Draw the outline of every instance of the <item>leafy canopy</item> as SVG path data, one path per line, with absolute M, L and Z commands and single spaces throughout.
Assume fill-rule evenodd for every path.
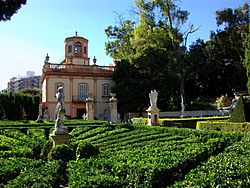
M 25 5 L 27 0 L 0 0 L 0 21 L 6 21 L 10 20 L 13 15 L 20 9 L 22 5 Z

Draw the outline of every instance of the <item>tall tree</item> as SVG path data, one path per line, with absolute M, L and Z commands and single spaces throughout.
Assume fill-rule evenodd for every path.
M 139 108 L 141 110 L 147 106 L 148 94 L 151 89 L 157 89 L 159 92 L 159 100 L 162 100 L 162 105 L 161 109 L 172 109 L 176 106 L 176 101 L 180 101 L 179 94 L 180 91 L 175 87 L 180 87 L 178 75 L 180 75 L 180 65 L 176 59 L 180 57 L 180 53 L 184 54 L 183 48 L 179 47 L 180 43 L 183 41 L 183 37 L 178 27 L 187 19 L 188 12 L 182 11 L 171 1 L 171 7 L 166 7 L 165 0 L 159 1 L 136 0 L 135 4 L 137 8 L 136 12 L 139 18 L 139 23 L 127 26 L 126 23 L 133 23 L 130 21 L 125 21 L 117 27 L 110 26 L 105 30 L 109 40 L 106 44 L 106 52 L 114 58 L 126 60 L 131 64 L 136 73 L 136 76 L 130 76 L 131 83 L 136 82 L 134 89 L 127 87 L 120 87 L 122 93 L 135 93 L 132 91 L 137 91 L 137 95 L 141 95 L 138 99 L 134 101 L 137 107 L 144 106 Z M 114 79 L 118 86 L 124 86 L 128 83 L 124 77 L 121 79 Z M 168 18 L 166 15 L 166 8 L 169 8 L 169 14 L 171 14 L 171 27 L 169 24 Z M 173 47 L 179 46 L 176 52 L 174 52 Z M 117 68 L 115 72 L 121 75 L 118 71 L 122 69 Z M 128 92 L 124 92 L 124 88 L 128 88 Z M 117 94 L 118 99 L 121 101 L 120 95 Z M 119 87 L 116 87 L 118 94 L 119 92 Z M 129 102 L 125 95 L 124 98 Z M 122 62 L 119 66 L 122 66 Z
M 246 66 L 248 80 L 247 85 L 248 91 L 250 95 L 250 24 L 247 25 L 249 25 L 249 29 L 248 38 L 247 47 L 245 53 L 245 58 L 244 62 L 245 68 Z
M 117 26 L 108 26 L 105 30 L 105 32 L 109 40 L 110 41 L 106 42 L 105 43 L 106 54 L 111 56 L 112 58 L 122 60 L 120 59 L 126 60 L 130 59 L 131 54 L 135 53 L 134 52 L 134 50 L 131 45 L 130 38 L 133 36 L 132 33 L 134 29 L 135 22 L 134 22 L 130 20 L 124 20 L 120 15 L 119 18 L 119 22 Z
M 213 54 L 212 61 L 217 61 L 217 64 L 221 66 L 222 73 L 220 77 L 224 82 L 222 86 L 222 82 L 220 88 L 227 92 L 238 90 L 245 90 L 247 77 L 246 76 L 246 71 L 244 67 L 244 55 L 247 44 L 248 29 L 249 19 L 249 4 L 242 4 L 244 5 L 234 9 L 229 8 L 223 9 L 225 10 L 216 11 L 216 15 L 217 25 L 223 28 L 215 32 L 211 33 L 210 42 L 210 47 Z
M 216 16 L 217 26 L 219 26 L 223 28 L 218 30 L 217 29 L 217 33 L 212 33 L 211 36 L 211 43 L 216 42 L 223 48 L 223 52 L 230 51 L 228 54 L 230 59 L 233 56 L 237 55 L 238 61 L 240 61 L 240 63 L 243 63 L 245 49 L 247 45 L 248 30 L 249 18 L 249 6 L 247 3 L 235 9 L 227 8 L 223 10 L 220 10 L 216 11 Z M 230 52 L 235 52 L 233 53 Z
M 234 91 L 241 91 L 246 89 L 246 71 L 243 65 L 244 53 L 246 45 L 248 31 L 249 17 L 248 5 L 244 3 L 244 5 L 233 10 L 231 9 L 225 9 L 216 12 L 216 18 L 219 29 L 215 32 L 211 32 L 210 40 L 206 42 L 199 40 L 190 47 L 188 64 L 190 68 L 189 74 L 186 84 L 188 86 L 187 93 L 189 102 L 193 100 L 196 97 L 192 91 L 195 90 L 197 94 L 206 98 L 215 98 L 225 94 L 232 95 Z
M 5 21 L 10 20 L 13 15 L 20 9 L 22 5 L 25 5 L 27 0 L 0 0 L 0 21 Z
M 183 57 L 185 53 L 184 52 L 185 49 L 181 48 L 180 47 L 180 43 L 183 42 L 183 35 L 180 31 L 180 25 L 182 25 L 187 20 L 188 16 L 189 13 L 187 11 L 183 11 L 175 5 L 173 0 L 164 0 L 166 1 L 158 0 L 154 0 L 155 5 L 159 7 L 162 11 L 162 15 L 165 20 L 167 23 L 165 29 L 167 29 L 169 33 L 171 39 L 173 51 L 175 55 L 175 60 L 179 66 L 180 68 L 179 72 L 180 82 L 180 87 L 181 105 L 181 109 L 183 113 L 185 109 L 185 99 L 184 80 L 184 61 Z M 190 30 L 188 33 L 194 32 Z

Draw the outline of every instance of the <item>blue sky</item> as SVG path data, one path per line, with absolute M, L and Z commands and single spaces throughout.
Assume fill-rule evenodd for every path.
M 36 0 L 27 0 L 27 5 L 23 6 L 12 18 L 11 21 L 4 22 L 0 22 L 0 59 L 2 68 L 0 70 L 0 90 L 5 89 L 10 78 L 14 76 L 25 76 L 27 71 L 35 71 L 36 75 L 41 75 L 46 54 L 49 53 L 51 63 L 59 63 L 64 57 L 64 38 L 74 36 L 77 30 L 79 35 L 89 40 L 89 56 L 92 60 L 95 55 L 97 59 L 97 64 L 102 65 L 107 65 L 112 63 L 112 59 L 106 55 L 104 45 L 107 40 L 104 30 L 108 25 L 115 25 L 118 21 L 117 15 L 120 14 L 129 19 L 135 18 L 131 12 L 133 6 L 134 0 L 44 0 L 40 1 Z M 196 27 L 200 26 L 199 30 L 190 36 L 189 43 L 199 38 L 208 40 L 209 36 L 211 30 L 216 30 L 215 11 L 225 8 L 235 8 L 242 5 L 247 0 L 177 0 L 177 4 L 183 9 L 190 12 L 188 23 L 192 23 Z

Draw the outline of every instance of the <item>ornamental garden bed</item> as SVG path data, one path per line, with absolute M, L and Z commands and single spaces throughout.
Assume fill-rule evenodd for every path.
M 49 153 L 49 149 L 45 152 L 44 148 L 48 147 L 51 140 L 46 140 L 45 129 L 39 129 L 29 128 L 26 133 L 21 132 L 18 128 L 4 129 L 0 129 L 0 178 L 0 187 L 15 187 L 19 186 L 30 187 L 55 187 L 59 186 L 78 187 L 179 187 L 198 186 L 202 185 L 206 187 L 225 185 L 227 187 L 246 187 L 250 186 L 250 174 L 249 161 L 250 137 L 249 133 L 235 132 L 203 131 L 188 129 L 181 129 L 161 127 L 150 127 L 142 125 L 135 125 L 131 126 L 126 124 L 112 125 L 106 123 L 98 126 L 88 125 L 75 127 L 70 133 L 73 136 L 68 146 L 76 155 L 68 161 L 54 160 L 47 161 L 46 152 Z M 85 146 L 93 145 L 100 150 L 91 157 L 81 157 L 76 154 L 79 152 L 79 146 L 83 143 L 90 143 Z

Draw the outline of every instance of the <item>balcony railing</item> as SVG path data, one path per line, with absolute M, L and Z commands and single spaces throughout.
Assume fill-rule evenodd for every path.
M 82 97 L 84 96 L 75 95 L 73 96 L 72 97 L 72 102 L 79 103 L 85 103 L 86 101 L 87 96 L 86 98 L 86 96 Z
M 106 66 L 88 65 L 84 65 L 66 64 L 59 64 L 45 63 L 43 69 L 43 71 L 44 73 L 49 72 L 62 72 L 75 73 L 79 73 L 96 74 L 105 74 L 112 75 L 114 70 L 114 66 Z

